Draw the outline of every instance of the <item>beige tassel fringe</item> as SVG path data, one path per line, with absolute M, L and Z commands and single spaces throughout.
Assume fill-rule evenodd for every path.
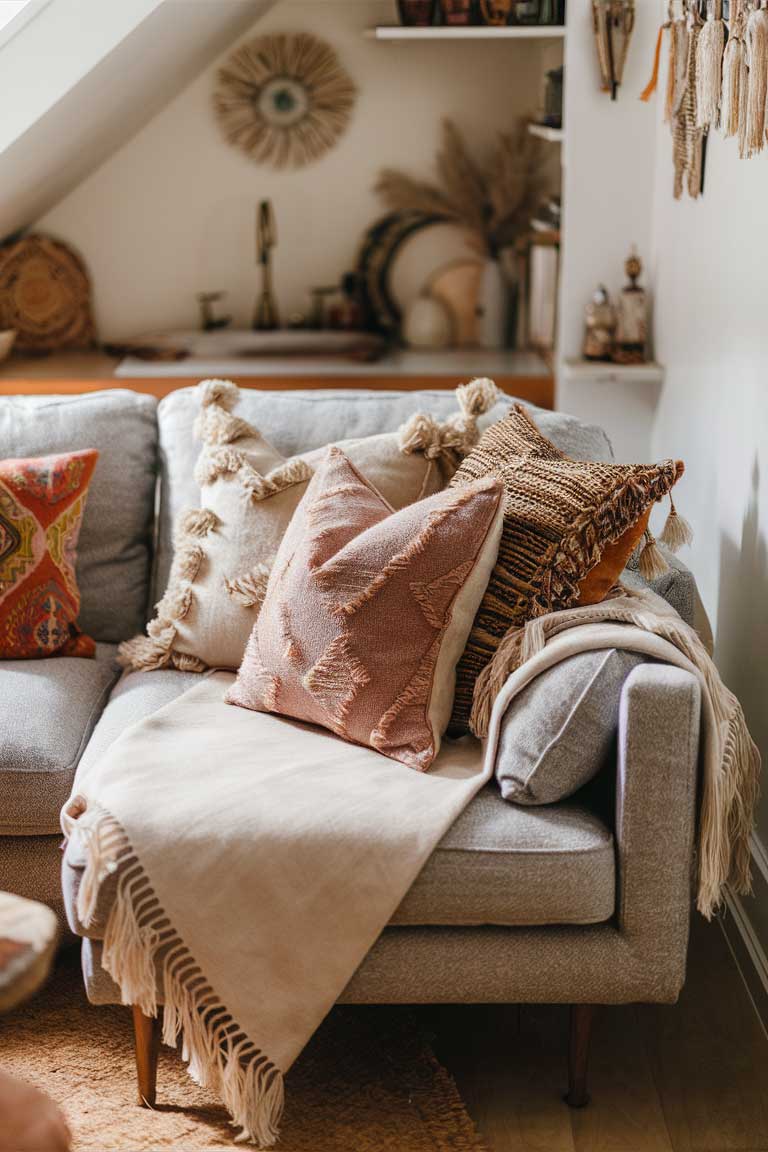
M 741 65 L 744 52 L 744 43 L 736 37 L 731 37 L 727 44 L 723 61 L 721 109 L 722 110 L 721 123 L 723 135 L 726 138 L 739 135 L 739 127 Z
M 269 1148 L 277 1141 L 284 1104 L 283 1076 L 279 1068 L 246 1036 L 215 993 L 167 917 L 121 826 L 108 812 L 84 810 L 81 797 L 68 807 L 64 822 L 68 836 L 77 828 L 86 850 L 86 864 L 78 896 L 78 914 L 85 928 L 93 923 L 100 887 L 106 877 L 120 871 L 117 890 L 104 934 L 102 965 L 120 987 L 123 1004 L 138 1005 L 146 1016 L 158 1016 L 158 985 L 163 989 L 163 1041 L 173 1047 L 182 1039 L 182 1057 L 187 1060 L 190 1075 L 200 1084 L 218 1093 L 241 1132 L 237 1139 L 255 1142 L 259 1147 Z
M 747 136 L 748 114 L 749 84 L 749 71 L 746 46 L 742 40 L 742 49 L 740 54 L 739 71 L 739 82 L 738 141 L 739 155 L 741 159 L 747 158 Z
M 415 413 L 398 431 L 400 449 L 405 454 L 421 453 L 429 460 L 445 459 L 455 467 L 471 450 L 480 438 L 476 418 L 491 409 L 501 395 L 493 380 L 479 378 L 457 388 L 455 394 L 460 412 L 441 423 L 423 413 Z
M 721 93 L 722 89 L 722 66 L 725 43 L 725 24 L 719 16 L 707 18 L 700 32 L 696 47 L 696 93 L 697 127 L 702 128 L 716 127 L 719 122 Z
M 494 702 L 509 675 L 539 651 L 552 637 L 576 624 L 596 622 L 596 608 L 601 623 L 626 623 L 667 640 L 694 664 L 699 673 L 712 717 L 701 788 L 697 908 L 708 920 L 722 903 L 726 883 L 739 895 L 751 892 L 751 860 L 750 841 L 759 791 L 760 753 L 750 737 L 740 704 L 720 680 L 718 672 L 696 633 L 675 615 L 665 616 L 643 610 L 643 594 L 624 589 L 622 596 L 597 606 L 579 607 L 536 618 L 522 628 L 510 630 L 476 682 L 470 726 L 477 737 L 486 738 Z
M 766 102 L 768 95 L 768 10 L 762 8 L 751 13 L 748 19 L 746 33 L 747 58 L 749 69 L 749 80 L 747 102 L 747 121 L 745 147 L 746 153 L 749 157 L 763 150 L 765 140 Z
M 244 607 L 248 608 L 260 606 L 264 599 L 270 574 L 270 566 L 260 563 L 248 572 L 231 580 L 225 578 L 224 583 L 227 592 L 233 599 Z
M 669 566 L 658 548 L 656 541 L 648 529 L 645 534 L 645 544 L 639 556 L 638 567 L 640 573 L 646 581 L 650 582 L 664 575 L 668 571 Z
M 685 546 L 690 546 L 693 541 L 693 532 L 687 520 L 678 513 L 673 500 L 670 495 L 671 510 L 658 540 L 675 553 Z
M 729 35 L 725 50 L 722 69 L 721 124 L 723 134 L 725 138 L 739 135 L 740 123 L 742 68 L 745 58 L 743 0 L 731 0 Z

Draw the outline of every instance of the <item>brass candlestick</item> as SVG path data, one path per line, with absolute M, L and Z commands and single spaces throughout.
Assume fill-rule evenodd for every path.
M 261 290 L 255 305 L 253 325 L 254 330 L 273 330 L 279 328 L 279 313 L 272 286 L 272 276 L 271 253 L 277 242 L 275 219 L 271 201 L 265 200 L 258 204 L 256 220 L 256 258 L 261 267 Z

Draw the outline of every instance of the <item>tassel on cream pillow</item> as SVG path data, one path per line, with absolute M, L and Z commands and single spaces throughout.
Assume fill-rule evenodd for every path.
M 201 507 L 184 512 L 177 524 L 174 559 L 168 586 L 146 633 L 120 645 L 122 665 L 140 671 L 170 666 L 189 671 L 202 671 L 209 667 L 238 668 L 264 596 L 272 563 L 287 527 L 326 448 L 285 459 L 253 426 L 233 413 L 240 391 L 231 381 L 207 380 L 200 385 L 200 411 L 194 431 L 203 444 L 195 475 L 201 490 Z M 443 490 L 463 457 L 477 441 L 477 417 L 491 408 L 499 393 L 490 380 L 476 380 L 456 390 L 458 413 L 444 424 L 417 413 L 397 431 L 343 442 L 339 445 L 350 460 L 395 510 Z

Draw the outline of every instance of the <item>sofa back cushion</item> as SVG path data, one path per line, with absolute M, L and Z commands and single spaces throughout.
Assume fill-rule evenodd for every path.
M 265 391 L 243 388 L 237 413 L 260 430 L 264 437 L 285 457 L 344 440 L 395 431 L 417 411 L 427 412 L 437 420 L 445 420 L 456 413 L 456 398 L 453 390 L 393 391 L 357 390 Z M 173 553 L 173 528 L 183 508 L 199 505 L 199 491 L 192 475 L 200 447 L 192 432 L 200 401 L 194 388 L 176 390 L 161 401 L 158 411 L 161 483 L 154 599 L 159 599 L 167 585 Z M 532 409 L 542 433 L 572 458 L 610 462 L 613 458 L 610 443 L 604 431 L 561 413 Z M 504 415 L 515 400 L 505 396 L 477 421 L 481 431 Z
M 102 642 L 119 642 L 144 627 L 148 598 L 157 452 L 156 401 L 150 397 L 120 389 L 74 396 L 9 397 L 0 402 L 0 459 L 48 455 L 95 448 L 99 454 L 89 491 L 77 551 L 77 580 L 81 596 L 79 623 L 84 632 Z

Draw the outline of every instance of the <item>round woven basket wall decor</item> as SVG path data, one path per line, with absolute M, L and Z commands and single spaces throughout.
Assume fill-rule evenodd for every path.
M 226 139 L 257 162 L 275 167 L 301 167 L 313 162 L 334 146 L 348 125 L 356 95 L 356 87 L 334 51 L 327 43 L 307 33 L 260 36 L 239 46 L 219 71 L 213 101 L 216 116 Z
M 95 331 L 91 307 L 91 284 L 82 259 L 64 243 L 46 236 L 33 234 L 0 249 L 0 329 L 16 329 L 15 351 L 36 353 L 47 352 L 66 347 L 86 347 L 95 344 Z

